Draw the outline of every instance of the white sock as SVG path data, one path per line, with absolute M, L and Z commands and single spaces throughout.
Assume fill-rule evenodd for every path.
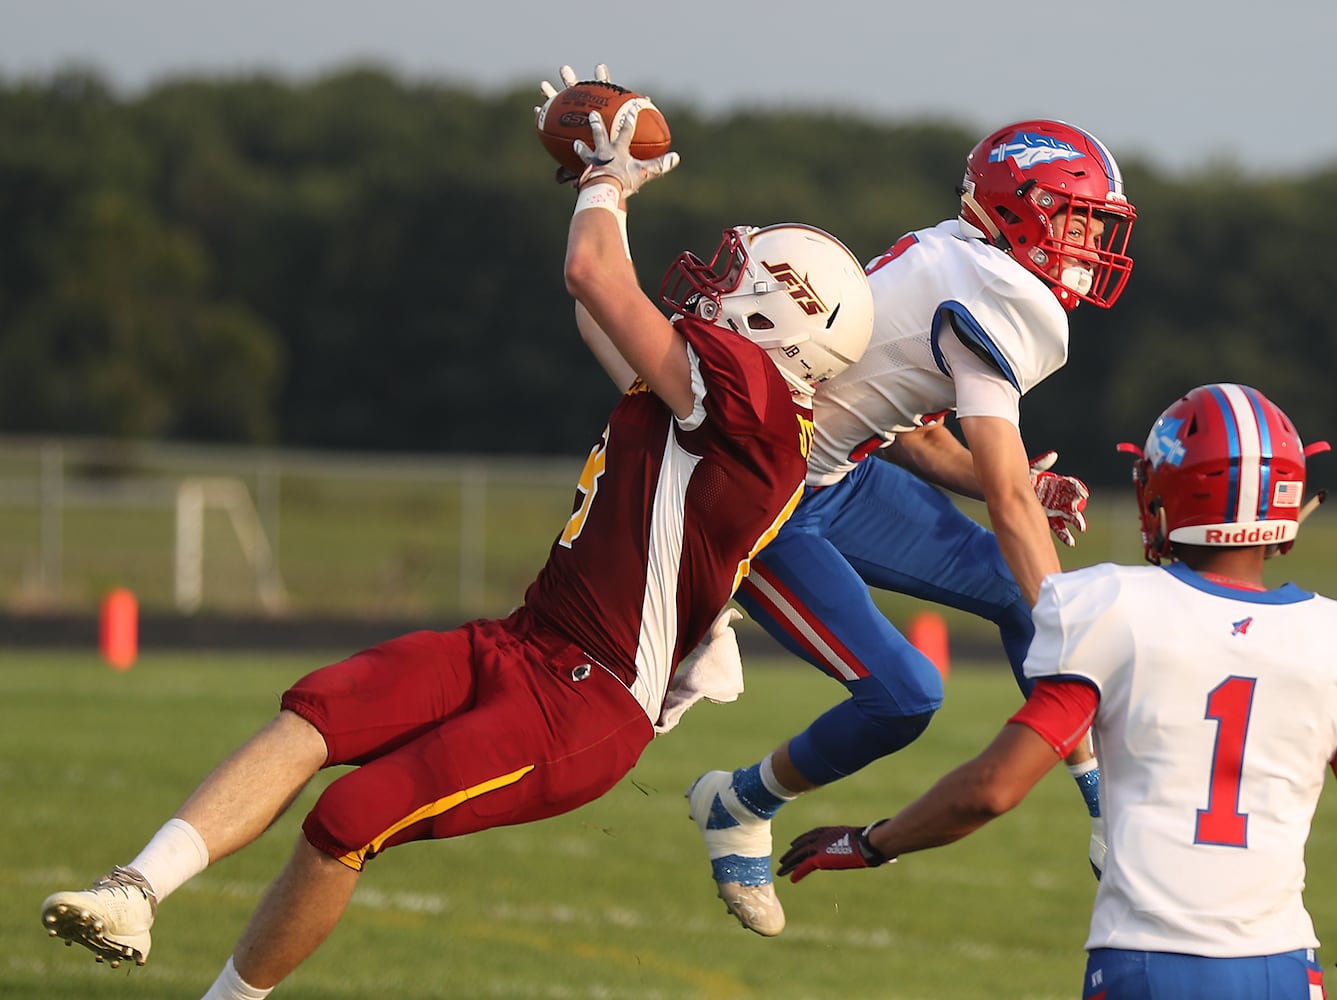
M 760 762 L 759 775 L 763 784 L 771 794 L 784 801 L 791 801 L 797 798 L 800 793 L 787 788 L 776 777 L 773 766 L 772 755 L 769 755 Z
M 174 818 L 166 822 L 129 865 L 146 879 L 160 902 L 191 878 L 206 868 L 209 862 L 207 846 L 195 828 L 182 819 Z
M 1097 758 L 1091 757 L 1084 761 L 1076 764 L 1067 764 L 1066 766 L 1070 774 L 1076 779 L 1098 768 L 1099 763 Z
M 261 989 L 249 985 L 240 977 L 235 968 L 231 955 L 218 977 L 201 1000 L 263 1000 L 272 992 L 273 988 Z

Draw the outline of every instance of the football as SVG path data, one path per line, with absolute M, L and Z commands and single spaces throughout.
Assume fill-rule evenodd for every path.
M 642 95 L 609 82 L 589 81 L 575 84 L 560 91 L 539 110 L 535 124 L 541 143 L 558 164 L 575 174 L 580 174 L 586 166 L 573 149 L 573 141 L 580 139 L 593 146 L 592 134 L 589 125 L 589 113 L 597 110 L 611 135 L 614 131 L 617 115 L 626 103 Z M 635 158 L 644 160 L 660 156 L 670 151 L 671 137 L 668 125 L 662 114 L 656 108 L 644 108 L 639 115 L 630 150 Z

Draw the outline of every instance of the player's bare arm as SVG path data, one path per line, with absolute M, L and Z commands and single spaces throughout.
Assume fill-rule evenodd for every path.
M 686 342 L 641 289 L 627 250 L 623 226 L 627 199 L 644 184 L 677 166 L 677 154 L 669 153 L 651 160 L 637 160 L 630 151 L 640 107 L 633 102 L 621 110 L 613 138 L 596 112 L 589 115 L 593 146 L 577 141 L 576 150 L 588 167 L 578 182 L 580 192 L 569 233 L 565 272 L 566 287 L 609 341 L 596 354 L 602 362 L 614 352 L 681 418 L 691 414 L 695 402 Z
M 631 261 L 626 257 L 617 220 L 610 211 L 589 210 L 577 212 L 572 218 L 565 267 L 567 290 L 583 305 L 599 328 L 605 332 L 610 345 L 678 417 L 686 417 L 692 412 L 694 400 L 686 342 L 640 287 Z M 616 185 L 596 181 L 594 186 L 616 192 Z
M 907 469 L 926 481 L 962 496 L 977 500 L 986 499 L 976 477 L 971 454 L 945 424 L 940 423 L 919 428 L 911 432 L 898 434 L 895 440 L 881 452 L 886 458 Z
M 868 839 L 872 846 L 888 858 L 953 842 L 1014 808 L 1059 761 L 1058 754 L 1048 742 L 1031 728 L 1019 723 L 1008 723 L 980 755 L 947 774 L 918 799 L 889 820 L 871 829 Z
M 1016 807 L 1058 761 L 1058 754 L 1046 739 L 1025 724 L 1007 723 L 984 752 L 940 778 L 929 790 L 892 817 L 863 828 L 838 826 L 815 828 L 796 838 L 781 859 L 778 873 L 796 883 L 817 869 L 849 869 L 873 867 L 903 855 L 953 843 Z
M 638 108 L 654 108 L 649 99 L 611 83 L 607 64 L 596 65 L 592 77 L 583 82 L 570 65 L 560 67 L 560 89 L 546 80 L 539 85 L 545 103 L 534 108 L 535 128 L 544 147 L 559 163 L 555 178 L 560 183 L 579 184 L 590 168 L 580 157 L 575 140 L 580 138 L 588 150 L 594 139 L 593 128 L 579 125 L 598 96 L 603 103 L 600 115 L 614 114 L 626 104 L 635 101 Z M 637 375 L 584 305 L 577 300 L 574 317 L 582 340 L 622 393 L 630 389 Z M 667 125 L 657 108 L 645 120 L 637 113 L 635 124 L 647 124 L 657 143 L 647 143 L 639 134 L 632 136 L 639 155 L 651 155 L 640 151 L 650 148 L 661 154 L 668 152 L 670 138 Z M 624 198 L 605 197 L 596 204 L 611 211 L 618 222 L 625 254 L 631 256 L 627 240 Z
M 620 392 L 626 392 L 636 380 L 636 372 L 611 342 L 607 334 L 595 321 L 583 304 L 577 301 L 575 311 L 577 327 L 583 341 Z
M 1027 602 L 1033 606 L 1038 596 L 1040 584 L 1044 577 L 1062 568 L 1050 536 L 1049 524 L 1029 479 L 1029 462 L 1018 428 L 1008 420 L 997 417 L 963 417 L 960 421 L 1000 548 Z

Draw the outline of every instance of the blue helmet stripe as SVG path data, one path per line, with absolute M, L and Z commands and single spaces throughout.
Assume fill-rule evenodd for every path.
M 1121 174 L 1118 166 L 1108 148 L 1095 136 L 1081 128 L 1076 128 L 1090 143 L 1099 152 L 1099 156 L 1106 174 L 1110 180 L 1111 192 L 1122 193 L 1123 185 Z

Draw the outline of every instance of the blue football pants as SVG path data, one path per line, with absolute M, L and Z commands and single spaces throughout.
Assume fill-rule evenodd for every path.
M 874 604 L 869 588 L 897 592 L 978 615 L 997 623 L 1012 670 L 1023 693 L 1032 686 L 1024 681 L 1022 664 L 1034 630 L 1028 607 L 1003 558 L 994 535 L 958 509 L 944 493 L 898 466 L 876 457 L 865 460 L 837 485 L 809 490 L 777 536 L 753 561 L 751 570 L 735 598 L 783 647 L 840 681 L 852 696 L 819 717 L 789 745 L 791 756 L 800 773 L 816 784 L 830 783 L 908 745 L 922 733 L 943 699 L 943 682 L 935 666 L 900 633 Z
M 1213 958 L 1180 954 L 1096 948 L 1089 953 L 1082 1000 L 1320 1000 L 1325 996 L 1321 968 L 1312 949 L 1266 956 L 1235 958 Z

